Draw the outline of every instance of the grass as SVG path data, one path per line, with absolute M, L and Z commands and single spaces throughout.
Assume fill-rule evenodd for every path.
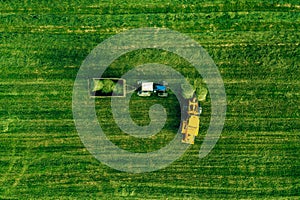
M 35 1 L 0 1 L 0 186 L 0 198 L 19 199 L 81 199 L 86 198 L 97 199 L 205 199 L 209 198 L 216 199 L 298 199 L 300 187 L 299 180 L 300 125 L 299 98 L 300 93 L 299 70 L 299 1 L 241 1 L 237 3 L 229 1 L 171 1 L 165 0 L 129 1 L 125 3 L 118 1 L 114 3 L 77 0 L 69 3 Z M 74 80 L 82 62 L 92 49 L 105 39 L 122 31 L 140 27 L 166 27 L 186 34 L 197 41 L 209 52 L 219 69 L 224 81 L 228 103 L 226 121 L 221 137 L 212 152 L 202 160 L 198 160 L 198 152 L 209 122 L 210 110 L 209 100 L 203 105 L 204 111 L 201 121 L 201 133 L 194 143 L 182 157 L 166 168 L 155 172 L 140 174 L 129 174 L 112 169 L 97 161 L 85 148 L 79 138 L 73 121 L 72 110 L 72 92 Z M 151 97 L 148 102 L 134 95 L 132 101 L 132 118 L 139 124 L 148 124 L 148 108 L 154 103 L 164 103 L 170 114 L 165 129 L 154 138 L 141 140 L 131 138 L 120 132 L 111 119 L 111 112 L 104 107 L 97 107 L 99 120 L 105 127 L 112 141 L 123 148 L 137 152 L 145 152 L 160 148 L 171 140 L 178 125 L 178 114 L 170 108 L 176 107 L 176 99 L 172 95 L 167 99 L 173 104 Z M 111 65 L 105 76 L 118 77 L 133 66 L 155 60 L 176 67 L 181 73 L 190 78 L 200 78 L 192 70 L 188 63 L 173 55 L 158 51 L 142 50 L 125 55 Z M 100 117 L 103 111 L 109 120 L 104 120 Z M 110 99 L 97 99 L 99 104 Z M 137 109 L 142 109 L 141 114 L 134 111 Z M 113 70 L 118 67 L 122 66 L 121 70 Z

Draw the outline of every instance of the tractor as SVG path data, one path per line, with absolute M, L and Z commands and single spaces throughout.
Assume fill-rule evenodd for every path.
M 163 81 L 162 84 L 160 84 L 152 82 L 146 81 L 138 81 L 138 83 L 137 83 L 139 87 L 138 92 L 137 91 L 138 96 L 150 96 L 154 93 L 158 95 L 156 96 L 163 97 L 167 97 L 168 95 L 167 89 L 167 85 L 168 85 L 166 81 Z

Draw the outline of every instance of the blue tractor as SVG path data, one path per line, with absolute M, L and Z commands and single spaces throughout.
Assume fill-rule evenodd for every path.
M 161 85 L 153 82 L 145 81 L 138 81 L 138 83 L 139 89 L 137 94 L 140 96 L 151 96 L 152 93 L 156 93 L 159 97 L 167 97 L 168 95 L 167 88 L 167 84 L 164 80 Z

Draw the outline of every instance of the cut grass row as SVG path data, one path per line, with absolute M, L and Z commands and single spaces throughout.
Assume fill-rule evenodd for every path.
M 20 15 L 2 16 L 2 31 L 11 32 L 47 33 L 56 34 L 63 34 L 67 33 L 82 34 L 93 33 L 112 34 L 117 33 L 121 28 L 126 29 L 151 26 L 162 27 L 168 27 L 175 30 L 182 30 L 187 33 L 192 32 L 198 32 L 233 31 L 265 31 L 288 30 L 292 30 L 299 29 L 299 15 L 296 13 L 292 13 L 284 12 L 275 14 L 270 12 L 261 16 L 261 19 L 256 19 L 258 12 L 250 13 L 224 13 L 208 17 L 202 14 L 180 15 L 166 15 L 162 14 L 144 15 L 117 15 L 112 17 L 102 16 L 81 16 L 85 21 L 82 20 L 75 17 L 56 15 L 45 15 L 36 20 L 27 15 Z
M 18 2 L 9 2 L 11 3 L 0 2 L 1 10 L 13 12 L 25 12 L 34 13 L 34 12 L 53 13 L 88 14 L 93 14 L 110 15 L 132 13 L 130 14 L 149 13 L 179 13 L 202 12 L 209 13 L 213 12 L 236 11 L 247 11 L 251 10 L 266 11 L 285 11 L 287 12 L 300 10 L 297 0 L 290 0 L 286 2 L 279 1 L 263 2 L 258 0 L 233 2 L 229 1 L 216 1 L 212 2 L 207 0 L 199 2 L 189 1 L 182 2 L 180 1 L 158 1 L 148 0 L 150 1 L 139 2 L 133 1 L 131 2 L 117 1 L 113 4 L 110 2 L 102 2 L 99 4 L 92 1 L 90 2 L 85 1 L 83 2 L 79 1 L 67 2 L 55 2 L 49 3 L 48 1 L 30 2 L 26 4 Z

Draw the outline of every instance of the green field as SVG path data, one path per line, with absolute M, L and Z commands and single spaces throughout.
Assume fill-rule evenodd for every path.
M 46 1 L 10 1 L 0 0 L 0 199 L 260 199 L 300 199 L 300 50 L 299 45 L 300 31 L 300 3 L 296 0 L 243 0 L 238 2 L 221 0 L 211 1 L 174 0 L 108 1 L 77 0 L 72 2 Z M 74 123 L 72 111 L 72 92 L 76 75 L 83 61 L 93 48 L 104 40 L 123 31 L 142 27 L 164 27 L 184 33 L 195 40 L 204 47 L 214 60 L 220 71 L 224 82 L 227 98 L 227 113 L 223 132 L 217 144 L 207 157 L 199 160 L 199 150 L 210 120 L 210 98 L 203 105 L 200 136 L 196 138 L 195 144 L 188 149 L 183 156 L 166 168 L 158 171 L 138 174 L 132 174 L 118 171 L 103 164 L 94 158 L 86 149 L 79 137 Z M 111 140 L 120 147 L 135 152 L 146 152 L 156 150 L 167 144 L 174 136 L 179 126 L 180 116 L 175 108 L 179 106 L 175 97 L 171 95 L 165 100 L 154 98 L 143 98 L 133 95 L 131 103 L 131 115 L 136 124 L 145 125 L 149 124 L 148 109 L 153 103 L 160 103 L 165 106 L 168 113 L 167 123 L 163 130 L 153 138 L 140 140 L 128 136 L 121 132 L 113 121 L 110 109 L 110 99 L 96 99 L 96 107 L 99 121 Z M 141 50 L 124 56 L 111 65 L 105 76 L 110 77 L 119 77 L 133 66 L 153 61 L 181 67 L 181 73 L 192 79 L 198 77 L 188 63 L 178 57 L 154 50 Z

